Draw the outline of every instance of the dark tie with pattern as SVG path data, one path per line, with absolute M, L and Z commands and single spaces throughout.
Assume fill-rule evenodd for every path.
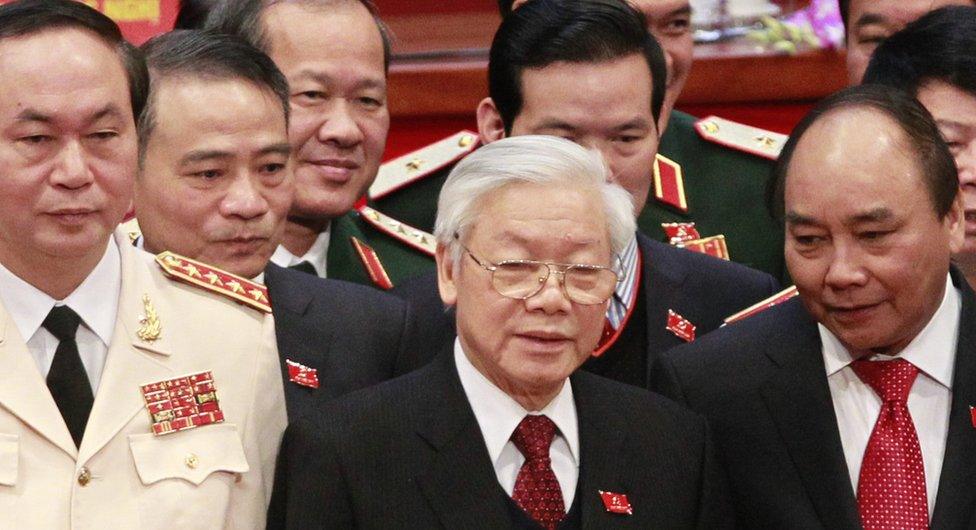
M 93 394 L 88 376 L 80 357 L 75 337 L 77 329 L 81 321 L 79 315 L 66 306 L 55 306 L 41 325 L 59 340 L 59 342 L 46 380 L 47 385 L 76 445 L 80 445 L 93 403 Z
M 310 262 L 306 261 L 302 261 L 298 263 L 290 266 L 287 268 L 310 274 L 317 277 L 317 273 L 314 267 Z
M 540 525 L 548 530 L 554 530 L 565 516 L 564 502 L 560 486 L 552 468 L 549 451 L 557 426 L 545 415 L 527 415 L 516 428 L 511 439 L 515 446 L 523 454 L 525 460 L 517 476 L 512 498 L 518 506 Z
M 868 442 L 860 470 L 857 497 L 862 524 L 865 530 L 919 530 L 928 528 L 927 494 L 922 456 L 916 430 L 907 405 L 910 390 L 919 370 L 903 358 L 890 361 L 854 361 L 852 367 L 861 380 L 872 388 L 882 400 L 881 411 Z

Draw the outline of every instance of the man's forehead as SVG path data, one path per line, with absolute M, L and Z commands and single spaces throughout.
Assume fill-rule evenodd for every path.
M 951 5 L 973 5 L 975 2 L 964 0 L 850 0 L 850 23 L 852 28 L 860 25 L 881 24 L 890 25 L 898 27 L 904 26 L 925 14 L 940 7 Z
M 629 3 L 643 13 L 649 18 L 652 23 L 657 18 L 677 14 L 690 13 L 692 9 L 690 2 L 687 0 L 629 0 Z

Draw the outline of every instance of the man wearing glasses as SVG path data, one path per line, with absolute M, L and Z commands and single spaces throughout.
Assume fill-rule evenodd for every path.
M 269 520 L 270 528 L 527 528 L 608 527 L 623 523 L 643 528 L 721 528 L 728 518 L 724 484 L 714 473 L 705 423 L 656 395 L 577 370 L 599 341 L 607 304 L 618 282 L 611 265 L 633 236 L 635 225 L 630 197 L 620 186 L 607 182 L 608 170 L 599 156 L 563 139 L 539 136 L 522 136 L 493 142 L 468 157 L 455 168 L 441 192 L 436 228 L 439 286 L 444 302 L 456 307 L 458 336 L 453 351 L 417 372 L 340 400 L 289 427 Z

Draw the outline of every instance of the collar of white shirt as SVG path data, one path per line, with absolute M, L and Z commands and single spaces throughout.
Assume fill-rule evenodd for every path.
M 527 411 L 517 402 L 488 379 L 474 367 L 463 351 L 459 340 L 456 340 L 454 354 L 460 381 L 480 427 L 492 462 L 497 463 L 500 455 L 515 429 L 525 416 L 530 413 L 547 415 L 555 424 L 561 436 L 566 440 L 575 463 L 579 466 L 579 439 L 576 409 L 571 387 L 568 380 L 554 399 L 540 411 Z
M 0 264 L 0 298 L 25 341 L 29 340 L 38 330 L 54 305 L 67 305 L 79 315 L 87 327 L 95 333 L 106 347 L 110 344 L 116 321 L 121 284 L 121 262 L 118 245 L 114 237 L 110 237 L 105 253 L 94 269 L 76 289 L 62 301 L 56 300 L 12 273 Z
M 945 291 L 941 304 L 931 319 L 919 334 L 896 356 L 908 361 L 929 377 L 951 391 L 960 320 L 961 298 L 959 292 L 952 283 L 951 278 L 947 276 Z M 853 358 L 837 337 L 821 324 L 818 324 L 827 377 L 830 377 L 853 362 Z M 886 360 L 892 357 L 877 354 L 871 360 Z
M 282 267 L 289 267 L 305 261 L 309 262 L 314 268 L 319 277 L 326 277 L 327 265 L 327 257 L 330 241 L 331 224 L 317 236 L 314 243 L 304 255 L 300 257 L 295 256 L 282 245 L 278 246 L 270 259 L 271 262 Z

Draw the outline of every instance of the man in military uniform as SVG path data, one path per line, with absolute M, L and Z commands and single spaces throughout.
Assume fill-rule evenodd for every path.
M 123 39 L 115 23 L 83 3 L 66 0 L 26 0 L 0 6 L 0 167 L 3 172 L 0 210 L 0 369 L 5 377 L 0 389 L 0 528 L 77 529 L 263 528 L 275 459 L 286 416 L 271 317 L 262 287 L 245 281 L 230 289 L 231 277 L 170 254 L 154 257 L 132 247 L 117 227 L 130 203 L 137 164 L 136 117 L 146 101 L 147 73 L 141 58 Z M 210 273 L 227 282 L 224 289 L 199 280 Z
M 180 31 L 157 37 L 143 46 L 151 77 L 151 92 L 139 129 L 142 143 L 139 175 L 136 180 L 134 207 L 143 234 L 136 242 L 150 252 L 172 251 L 266 285 L 272 306 L 290 419 L 344 393 L 386 380 L 397 374 L 398 361 L 412 353 L 409 312 L 403 300 L 368 287 L 332 279 L 323 279 L 268 262 L 280 242 L 293 192 L 287 136 L 289 101 L 287 82 L 269 57 L 237 37 L 197 31 Z
M 282 266 L 297 265 L 320 276 L 342 279 L 388 288 L 401 279 L 432 267 L 433 240 L 398 224 L 380 223 L 380 214 L 356 205 L 376 176 L 389 130 L 389 114 L 386 102 L 386 76 L 390 52 L 389 38 L 371 3 L 359 0 L 280 2 L 264 0 L 233 0 L 220 3 L 208 19 L 207 28 L 240 36 L 268 54 L 287 78 L 291 89 L 291 121 L 288 134 L 293 150 L 296 191 L 281 246 L 271 260 Z M 400 239 L 416 243 L 409 247 Z
M 782 135 L 716 118 L 700 120 L 673 109 L 692 66 L 693 44 L 690 22 L 691 10 L 688 0 L 631 0 L 631 4 L 645 14 L 649 29 L 664 49 L 669 69 L 665 98 L 659 123 L 662 136 L 653 176 L 652 196 L 638 219 L 639 230 L 651 237 L 720 255 L 780 277 L 784 273 L 782 251 L 783 231 L 764 208 L 765 189 L 771 169 L 771 163 L 785 139 Z M 384 164 L 370 192 L 378 210 L 421 229 L 432 229 L 438 191 L 453 162 L 471 150 L 470 133 L 463 132 L 429 147 Z M 502 15 L 506 16 L 524 1 L 498 0 Z M 664 228 L 663 223 L 679 225 Z

